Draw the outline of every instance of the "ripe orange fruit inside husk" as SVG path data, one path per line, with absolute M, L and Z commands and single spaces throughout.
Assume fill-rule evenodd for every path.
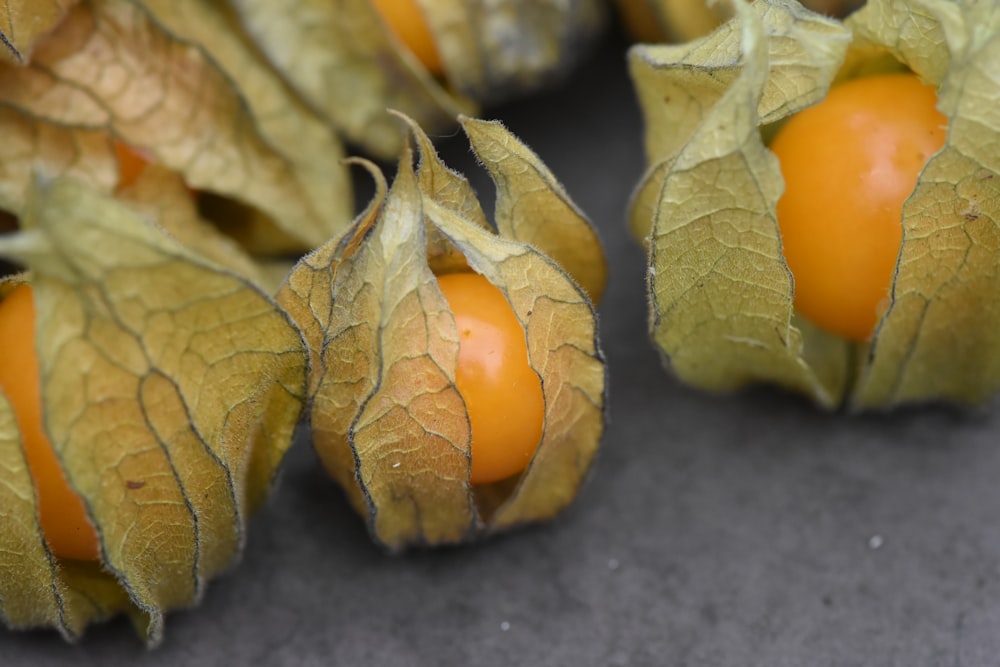
M 936 91 L 911 74 L 885 74 L 856 79 L 833 87 L 825 99 L 790 118 L 777 134 L 770 148 L 779 157 L 786 190 L 776 206 L 785 259 L 795 279 L 795 305 L 799 312 L 820 327 L 850 340 L 863 341 L 871 336 L 889 292 L 902 237 L 902 208 L 929 157 L 943 146 L 948 119 L 936 109 Z
M 13 407 L 30 471 L 35 483 L 40 521 L 44 535 L 54 555 L 63 558 L 94 561 L 99 558 L 98 538 L 89 520 L 82 500 L 69 486 L 64 476 L 58 459 L 43 429 L 38 362 L 35 347 L 35 316 L 32 289 L 24 284 L 17 287 L 0 302 L 0 389 Z
M 544 417 L 544 400 L 539 377 L 529 364 L 524 329 L 501 291 L 481 275 L 473 273 L 455 273 L 441 276 L 437 280 L 455 318 L 460 346 L 456 379 L 456 385 L 466 404 L 472 432 L 472 464 L 471 483 L 476 484 L 498 481 L 519 473 L 527 466 L 542 436 Z

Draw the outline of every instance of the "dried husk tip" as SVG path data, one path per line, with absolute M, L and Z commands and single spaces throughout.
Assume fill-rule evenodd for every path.
M 680 46 L 636 46 L 630 53 L 630 68 L 647 124 L 646 149 L 650 167 L 634 194 L 630 214 L 631 231 L 649 247 L 650 331 L 671 369 L 685 382 L 710 391 L 728 392 L 750 383 L 769 382 L 800 392 L 826 407 L 886 408 L 905 403 L 933 401 L 980 403 L 1000 389 L 1000 274 L 995 270 L 1000 256 L 1000 107 L 1000 9 L 995 3 L 875 0 L 842 23 L 820 17 L 791 2 L 767 0 L 750 6 L 734 2 L 735 18 L 705 38 Z M 775 124 L 822 98 L 833 81 L 893 69 L 909 69 L 938 88 L 938 108 L 950 119 L 944 147 L 929 159 L 902 211 L 903 237 L 889 302 L 869 344 L 852 344 L 809 325 L 793 312 L 793 280 L 782 254 L 774 206 L 784 187 L 777 161 L 764 144 Z
M 161 641 L 165 611 L 197 604 L 208 581 L 234 565 L 243 549 L 247 517 L 263 502 L 298 421 L 303 402 L 308 358 L 301 335 L 285 313 L 254 283 L 187 250 L 161 228 L 115 200 L 73 180 L 36 183 L 29 193 L 20 231 L 0 236 L 0 254 L 30 268 L 30 274 L 0 282 L 0 300 L 17 283 L 28 279 L 33 295 L 44 430 L 71 487 L 81 496 L 99 539 L 100 560 L 89 562 L 60 559 L 51 551 L 39 522 L 38 500 L 15 413 L 6 397 L 0 397 L 0 618 L 12 628 L 53 627 L 69 640 L 78 638 L 88 624 L 125 611 L 150 646 Z
M 550 519 L 574 498 L 596 452 L 604 424 L 605 371 L 591 295 L 603 289 L 605 266 L 597 236 L 536 156 L 498 123 L 460 119 L 475 152 L 489 169 L 497 185 L 496 231 L 490 226 L 466 179 L 441 164 L 426 134 L 412 121 L 402 116 L 419 148 L 420 164 L 415 172 L 409 147 L 404 150 L 391 191 L 376 168 L 369 166 L 379 188 L 374 199 L 349 230 L 301 260 L 277 298 L 303 329 L 312 354 L 309 406 L 314 445 L 324 464 L 368 523 L 372 538 L 389 549 L 464 542 L 520 524 Z M 540 378 L 544 397 L 544 431 L 530 464 L 520 475 L 492 484 L 473 487 L 469 481 L 471 431 L 463 399 L 455 384 L 459 339 L 454 319 L 434 274 L 463 270 L 478 272 L 500 289 L 524 329 L 530 365 Z M 540 215 L 534 222 L 523 215 L 536 209 Z M 526 244 L 524 237 L 536 237 L 540 245 Z M 562 266 L 578 267 L 572 278 Z

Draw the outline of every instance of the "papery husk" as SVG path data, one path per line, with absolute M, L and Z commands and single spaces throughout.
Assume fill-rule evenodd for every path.
M 0 209 L 15 211 L 23 209 L 33 181 L 40 175 L 51 178 L 59 176 L 73 178 L 97 192 L 112 196 L 153 220 L 189 249 L 258 283 L 273 294 L 284 276 L 271 276 L 259 258 L 255 259 L 239 244 L 204 219 L 198 210 L 196 200 L 180 175 L 157 164 L 148 165 L 128 187 L 119 186 L 117 158 L 107 134 L 103 131 L 66 128 L 34 119 L 11 109 L 0 109 L 0 134 L 5 138 L 0 144 Z M 16 218 L 7 218 L 13 221 L 9 229 L 0 224 L 0 232 L 18 228 Z
M 76 133 L 78 145 L 62 148 L 64 153 L 80 146 L 80 136 L 89 133 L 87 150 L 70 155 L 79 172 L 100 161 L 98 190 L 109 191 L 108 147 L 94 146 L 96 134 L 113 138 L 148 156 L 150 160 L 180 175 L 190 187 L 240 202 L 249 212 L 240 212 L 258 228 L 245 238 L 254 255 L 270 255 L 309 250 L 349 224 L 352 211 L 351 190 L 346 169 L 342 166 L 343 149 L 331 130 L 296 97 L 247 40 L 239 24 L 220 3 L 183 0 L 179 2 L 94 0 L 72 7 L 48 35 L 35 46 L 31 59 L 18 66 L 0 64 L 0 102 L 8 124 L 12 113 L 44 130 L 47 135 Z M 49 171 L 51 159 L 40 158 L 30 167 L 50 179 L 64 170 Z M 18 192 L 5 198 L 22 200 L 28 186 L 23 178 L 4 187 Z M 17 214 L 17 201 L 0 205 Z
M 28 61 L 35 46 L 42 39 L 62 21 L 66 13 L 78 0 L 6 0 L 0 10 L 0 61 L 15 64 L 23 64 Z
M 299 0 L 279 5 L 265 0 L 230 0 L 248 32 L 295 89 L 349 140 L 383 161 L 397 158 L 403 145 L 397 127 L 385 113 L 386 108 L 398 109 L 433 134 L 450 130 L 458 114 L 475 114 L 481 105 L 535 90 L 568 71 L 579 59 L 605 23 L 605 7 L 599 0 L 501 0 L 492 2 L 455 0 L 419 2 L 441 55 L 444 68 L 443 81 L 436 78 L 398 40 L 368 0 Z
M 953 4 L 942 1 L 917 3 L 910 9 L 878 5 L 851 18 L 858 48 L 863 54 L 882 47 L 938 88 L 938 108 L 950 119 L 945 146 L 929 160 L 903 209 L 903 240 L 893 283 L 890 307 L 876 329 L 867 364 L 862 368 L 851 401 L 857 408 L 878 407 L 938 399 L 960 403 L 980 403 L 1000 390 L 1000 339 L 995 335 L 1000 323 L 1000 165 L 1000 5 L 987 2 Z
M 646 150 L 650 165 L 632 200 L 629 226 L 650 250 L 651 333 L 673 371 L 685 382 L 710 391 L 730 391 L 754 382 L 770 382 L 805 394 L 825 408 L 847 402 L 855 408 L 886 408 L 903 403 L 933 401 L 979 403 L 1000 389 L 1000 340 L 992 334 L 1000 323 L 1000 278 L 995 269 L 1000 253 L 998 181 L 1000 122 L 995 101 L 1000 94 L 1000 9 L 988 3 L 917 0 L 871 2 L 842 25 L 802 9 L 796 3 L 768 0 L 748 8 L 736 1 L 737 18 L 705 38 L 683 46 L 633 47 L 630 67 L 647 123 Z M 869 345 L 854 345 L 803 322 L 793 311 L 793 280 L 782 255 L 774 206 L 784 187 L 777 161 L 761 139 L 786 117 L 823 97 L 832 80 L 905 67 L 938 87 L 939 107 L 950 120 L 945 146 L 929 160 L 903 210 L 903 239 L 889 303 Z
M 407 118 L 421 152 L 419 171 L 414 174 L 410 149 L 405 149 L 390 192 L 376 170 L 377 196 L 349 230 L 303 259 L 277 298 L 304 331 L 313 359 L 310 387 L 310 418 L 315 446 L 327 470 L 345 490 L 356 510 L 367 519 L 372 538 L 389 550 L 469 541 L 522 523 L 550 519 L 573 499 L 589 468 L 603 431 L 605 378 L 593 307 L 584 290 L 554 261 L 534 247 L 490 230 L 466 180 L 440 163 L 425 134 Z M 470 427 L 462 398 L 454 383 L 459 343 L 454 320 L 430 265 L 460 254 L 468 268 L 483 275 L 503 292 L 525 330 L 530 364 L 542 380 L 545 409 L 543 437 L 527 469 L 515 478 L 478 488 L 470 486 Z M 468 136 L 483 133 L 495 145 L 508 145 L 510 155 L 489 159 L 502 196 L 521 202 L 518 174 L 527 158 L 538 172 L 544 167 L 501 126 L 465 119 Z M 563 224 L 567 234 L 592 232 L 582 219 L 571 215 Z M 561 200 L 565 193 L 552 189 L 548 196 Z M 471 140 L 477 152 L 485 141 Z
M 0 505 L 0 615 L 10 627 L 53 627 L 72 640 L 89 624 L 125 610 L 149 646 L 162 639 L 164 613 L 199 603 L 207 581 L 233 566 L 243 549 L 247 517 L 262 504 L 293 434 L 303 404 L 308 357 L 299 331 L 286 315 L 256 284 L 191 252 L 125 205 L 69 179 L 35 185 L 25 209 L 22 231 L 0 237 L 0 253 L 30 267 L 45 430 L 71 486 L 80 494 L 100 540 L 101 562 L 88 563 L 56 559 L 48 549 L 38 523 L 34 491 L 8 403 L 0 400 L 0 491 L 13 497 Z
M 200 217 L 196 204 L 182 179 L 178 174 L 154 164 L 147 166 L 133 184 L 117 191 L 117 199 L 154 222 L 174 239 L 203 258 L 229 270 L 263 287 L 271 294 L 279 287 L 272 279 L 268 279 L 266 270 L 253 259 L 237 242 L 221 233 L 216 227 Z
M 0 107 L 0 169 L 0 208 L 13 214 L 21 210 L 25 204 L 34 179 L 40 174 L 50 177 L 67 176 L 87 185 L 93 190 L 108 194 L 112 193 L 118 182 L 118 167 L 115 155 L 107 133 L 97 130 L 67 127 L 37 119 L 11 108 Z

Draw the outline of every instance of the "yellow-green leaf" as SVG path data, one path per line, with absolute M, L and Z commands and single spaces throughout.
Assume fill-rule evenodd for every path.
M 344 177 L 335 163 L 337 142 L 306 114 L 273 76 L 262 71 L 252 55 L 238 51 L 236 36 L 221 33 L 211 53 L 174 37 L 146 9 L 125 0 L 102 0 L 74 8 L 53 34 L 40 45 L 28 67 L 0 66 L 0 101 L 38 119 L 68 127 L 104 130 L 128 145 L 146 151 L 157 162 L 183 175 L 190 186 L 236 199 L 265 214 L 300 250 L 316 245 L 347 224 L 350 205 L 344 194 Z M 182 36 L 191 41 L 204 35 L 193 29 Z M 331 149 L 331 154 L 311 158 L 309 151 Z M 250 92 L 239 90 L 233 82 L 246 84 Z M 214 12 L 195 15 L 208 21 Z M 174 16 L 165 9 L 162 17 Z M 179 18 L 171 27 L 184 24 Z
M 72 487 L 80 493 L 99 534 L 103 564 L 119 582 L 111 588 L 79 572 L 81 585 L 102 593 L 96 607 L 109 608 L 123 589 L 145 619 L 144 633 L 152 645 L 160 640 L 164 611 L 198 602 L 205 582 L 231 566 L 242 549 L 246 517 L 262 500 L 283 453 L 290 444 L 303 399 L 307 358 L 301 336 L 282 310 L 250 282 L 199 258 L 127 207 L 65 179 L 36 189 L 26 210 L 26 231 L 0 239 L 0 252 L 31 267 L 45 427 Z
M 351 256 L 341 256 L 331 273 L 335 282 L 326 286 L 333 305 L 322 345 L 321 378 L 311 406 L 315 445 L 327 468 L 358 498 L 364 497 L 363 513 L 368 517 L 373 536 L 392 550 L 414 543 L 460 542 L 473 528 L 474 510 L 467 482 L 469 467 L 469 427 L 462 400 L 453 383 L 459 343 L 454 321 L 428 267 L 420 197 L 413 174 L 404 159 L 396 181 L 367 236 Z
M 357 244 L 370 229 L 377 219 L 387 192 L 387 185 L 381 171 L 372 163 L 362 160 L 358 160 L 369 172 L 375 180 L 376 192 L 369 204 L 352 225 L 341 235 L 335 237 L 302 258 L 288 275 L 277 296 L 277 301 L 299 326 L 307 345 L 311 360 L 310 386 L 309 395 L 314 395 L 323 372 L 322 352 L 324 348 L 324 338 L 329 328 L 333 302 L 331 292 L 331 284 L 334 279 L 341 260 L 350 258 L 357 249 Z
M 497 187 L 496 224 L 501 236 L 532 245 L 554 260 L 581 285 L 594 303 L 599 303 L 607 281 L 607 267 L 602 245 L 591 223 L 573 202 L 551 172 L 533 152 L 497 122 L 460 118 L 461 123 L 476 154 L 487 167 Z
M 879 5 L 861 13 L 850 23 L 858 32 L 893 36 L 897 55 L 915 70 L 944 72 L 938 92 L 939 107 L 950 120 L 945 147 L 929 160 L 903 210 L 903 243 L 892 291 L 892 304 L 875 333 L 870 364 L 862 376 L 853 404 L 860 407 L 886 407 L 905 402 L 943 399 L 968 403 L 980 402 L 1000 390 L 1000 271 L 1000 108 L 995 101 L 1000 98 L 1000 8 L 991 3 L 958 3 L 927 1 L 906 12 L 899 10 L 889 14 Z M 931 50 L 940 38 L 938 59 L 928 64 L 923 46 L 930 34 Z
M 829 82 L 846 46 L 844 32 L 790 2 L 771 2 L 748 9 L 736 2 L 738 22 L 702 40 L 675 47 L 635 47 L 629 62 L 651 130 L 646 147 L 654 164 L 639 189 L 632 212 L 634 231 L 651 227 L 649 242 L 652 335 L 669 360 L 671 369 L 684 381 L 712 391 L 728 391 L 762 379 L 807 393 L 824 406 L 839 404 L 847 374 L 841 362 L 822 363 L 825 373 L 818 373 L 803 360 L 804 347 L 823 349 L 847 364 L 846 347 L 825 340 L 809 341 L 793 323 L 792 278 L 783 257 L 774 209 L 782 188 L 778 164 L 760 137 L 761 114 L 790 107 L 769 99 L 770 45 L 814 41 L 810 50 L 822 64 L 778 59 L 790 80 L 800 80 L 789 98 L 802 105 L 816 96 L 801 91 Z M 810 328 L 810 335 L 826 336 Z
M 648 122 L 647 150 L 652 164 L 633 200 L 630 223 L 636 236 L 648 237 L 653 285 L 654 335 L 682 379 L 708 389 L 727 389 L 762 379 L 798 389 L 825 405 L 834 405 L 845 391 L 855 408 L 889 407 L 906 402 L 937 400 L 976 403 L 1000 390 L 1000 353 L 994 332 L 1000 324 L 998 261 L 1000 254 L 1000 114 L 994 101 L 1000 94 L 1000 11 L 994 3 L 936 0 L 875 0 L 845 21 L 853 36 L 841 68 L 836 57 L 843 45 L 843 30 L 783 1 L 771 0 L 753 6 L 763 22 L 768 58 L 751 58 L 753 43 L 735 51 L 732 36 L 739 25 L 746 32 L 750 15 L 737 3 L 742 17 L 701 41 L 682 47 L 636 48 L 632 54 L 632 70 Z M 773 218 L 782 179 L 772 160 L 759 146 L 758 134 L 824 94 L 830 82 L 892 70 L 911 70 L 938 87 L 938 105 L 949 121 L 945 146 L 928 161 L 902 211 L 903 238 L 888 305 L 870 343 L 856 346 L 804 323 L 791 313 L 791 282 L 767 280 L 765 267 L 784 266 Z M 751 65 L 767 67 L 762 96 L 726 106 Z M 743 319 L 767 306 L 788 308 L 787 317 L 772 309 L 763 329 L 748 328 Z M 784 360 L 774 357 L 765 336 L 775 334 L 787 349 Z M 732 172 L 719 170 L 736 144 L 740 162 Z M 750 221 L 752 235 L 733 234 L 733 220 Z M 760 115 L 748 132 L 742 116 L 749 105 Z M 800 369 L 795 380 L 782 368 L 792 359 Z M 731 261 L 736 256 L 747 260 L 743 268 Z
M 219 232 L 217 228 L 199 217 L 196 203 L 179 175 L 154 164 L 146 167 L 133 184 L 118 193 L 118 198 L 136 211 L 149 217 L 180 243 L 210 261 L 260 285 L 264 285 L 263 272 L 237 243 Z
M 293 87 L 349 140 L 360 145 L 377 157 L 390 159 L 398 155 L 401 147 L 401 136 L 393 119 L 384 112 L 388 108 L 397 109 L 412 117 L 425 127 L 437 131 L 453 123 L 457 114 L 476 109 L 470 101 L 450 94 L 432 77 L 414 57 L 401 48 L 388 31 L 369 0 L 301 0 L 280 4 L 263 0 L 234 0 L 233 5 L 250 34 Z
M 420 160 L 417 175 L 420 190 L 426 196 L 457 212 L 464 217 L 485 228 L 490 226 L 475 193 L 465 177 L 447 167 L 440 159 L 430 139 L 417 123 L 405 115 L 397 114 L 415 139 L 419 150 Z M 434 274 L 469 271 L 464 255 L 433 226 L 425 227 L 427 238 L 427 261 Z
M 16 418 L 11 405 L 0 390 L 0 619 L 10 627 L 23 628 L 50 626 L 58 628 L 70 639 L 75 635 L 74 629 L 69 628 L 63 613 L 56 566 L 46 547 L 37 518 L 37 505 L 33 483 L 24 455 Z
M 913 1 L 907 2 L 877 2 L 868 4 L 862 13 L 849 18 L 846 23 L 852 29 L 852 43 L 844 69 L 843 76 L 852 76 L 873 66 L 885 67 L 885 56 L 890 56 L 892 62 L 905 65 L 925 80 L 935 85 L 941 84 L 951 59 L 944 31 L 947 26 L 951 31 L 961 25 L 959 3 L 930 0 L 930 2 Z
M 295 95 L 290 93 L 286 84 L 257 50 L 247 47 L 246 38 L 238 19 L 225 4 L 200 0 L 141 0 L 142 4 L 160 26 L 176 40 L 195 44 L 220 69 L 230 78 L 251 112 L 261 136 L 271 150 L 287 162 L 298 186 L 309 217 L 318 227 L 298 235 L 312 248 L 349 224 L 353 211 L 353 195 L 348 172 L 342 163 L 345 151 L 331 129 Z M 282 200 L 266 211 L 279 223 L 286 205 Z
M 89 623 L 101 620 L 123 610 L 129 612 L 145 633 L 147 618 L 129 603 L 128 597 L 118 583 L 96 563 L 57 560 L 50 552 L 39 523 L 37 497 L 14 410 L 0 390 L 0 622 L 17 629 L 51 627 L 56 629 L 69 641 L 77 639 Z M 25 281 L 23 275 L 0 282 L 0 302 L 10 288 Z
M 66 128 L 35 119 L 11 109 L 0 109 L 0 133 L 5 138 L 0 144 L 0 208 L 16 212 L 21 210 L 34 180 L 38 178 L 72 177 L 97 191 L 108 194 L 116 191 L 119 170 L 109 136 L 103 131 Z M 275 289 L 284 277 L 266 278 L 267 274 L 246 253 L 241 247 L 198 216 L 195 199 L 179 175 L 153 163 L 145 168 L 130 187 L 117 191 L 117 198 L 153 219 L 184 245 L 211 260 L 265 286 Z

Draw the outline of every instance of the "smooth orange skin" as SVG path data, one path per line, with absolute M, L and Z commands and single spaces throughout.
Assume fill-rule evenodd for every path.
M 24 451 L 36 488 L 41 527 L 51 550 L 56 557 L 80 560 L 95 560 L 99 558 L 98 538 L 88 518 L 81 498 L 68 486 L 55 453 L 42 428 L 39 374 L 34 342 L 35 313 L 31 288 L 25 284 L 17 287 L 0 302 L 0 389 L 14 409 L 24 446 Z
M 433 35 L 430 30 L 424 12 L 416 0 L 372 0 L 373 5 L 389 28 L 396 36 L 416 57 L 433 76 L 443 75 L 443 63 Z
M 126 144 L 119 141 L 114 141 L 113 143 L 119 167 L 119 178 L 118 189 L 121 190 L 127 188 L 135 182 L 149 163 L 149 161 L 135 149 Z
M 824 329 L 853 341 L 866 341 L 872 334 L 889 293 L 902 237 L 902 208 L 928 158 L 943 146 L 948 119 L 936 109 L 936 90 L 921 83 L 914 74 L 898 73 L 859 78 L 833 87 L 823 101 L 793 116 L 776 136 L 770 148 L 779 159 L 786 189 L 776 208 L 784 255 L 795 280 L 795 306 L 802 315 Z
M 456 385 L 466 404 L 471 424 L 472 441 L 471 450 L 472 463 L 471 484 L 481 484 L 497 481 L 516 475 L 526 468 L 542 436 L 544 413 L 544 402 L 540 380 L 529 364 L 524 330 L 501 291 L 481 275 L 473 273 L 458 273 L 438 276 L 438 283 L 454 315 L 459 335 L 460 346 L 456 376 Z

